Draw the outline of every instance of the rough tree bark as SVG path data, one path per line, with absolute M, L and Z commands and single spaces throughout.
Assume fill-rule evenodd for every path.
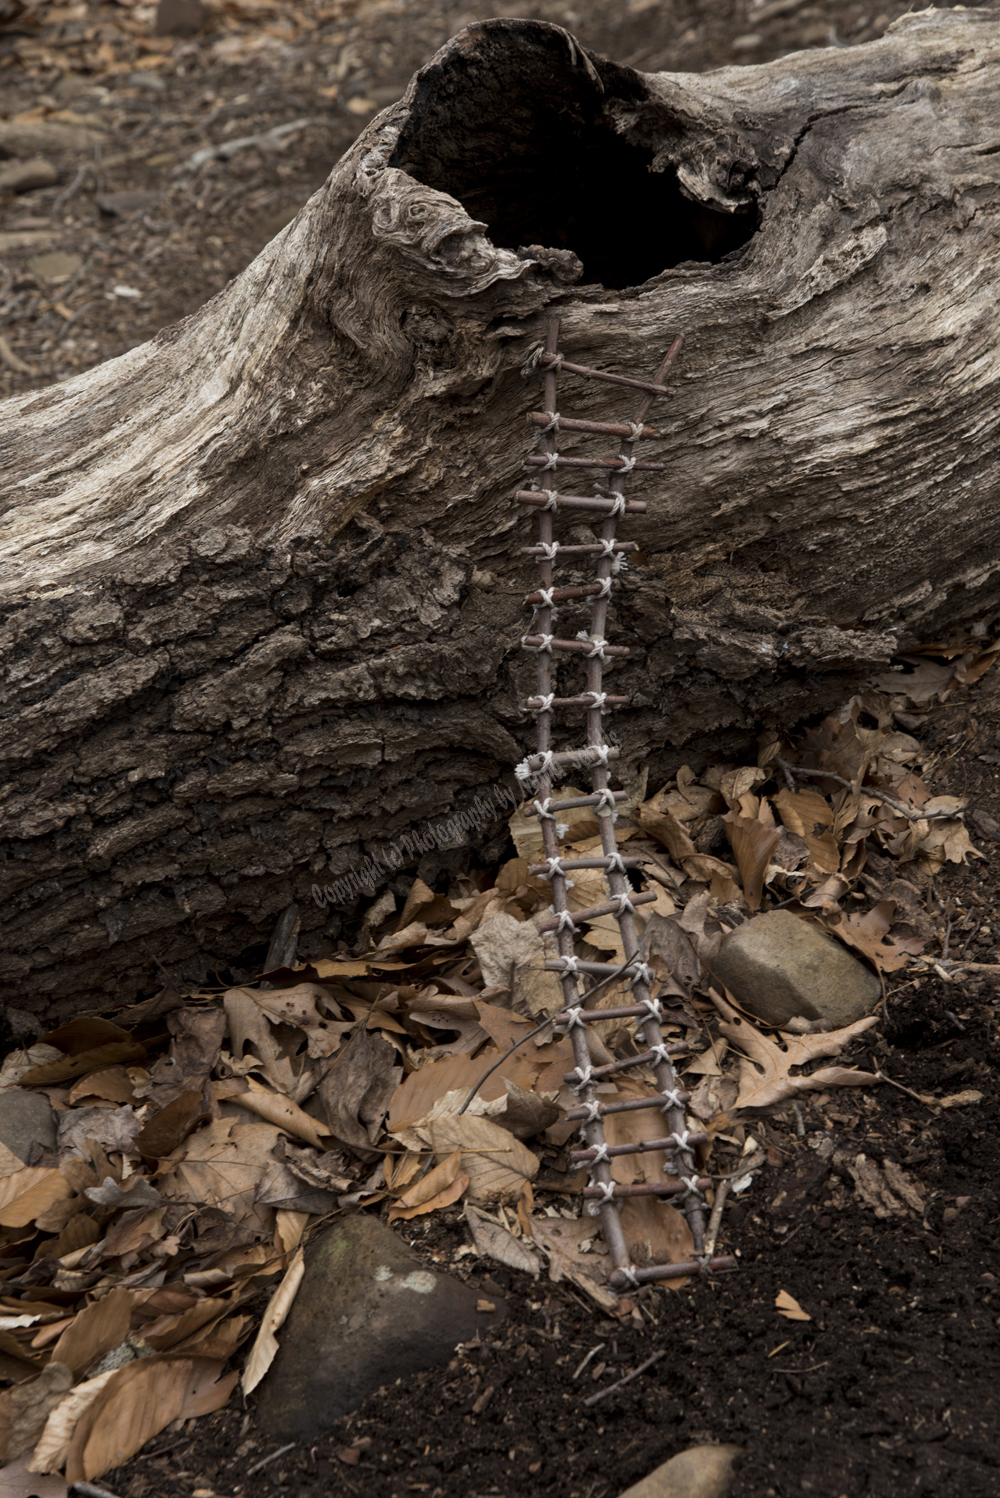
M 108 365 L 0 408 L 3 700 L 4 996 L 51 1019 L 101 995 L 130 996 L 156 980 L 155 962 L 184 971 L 265 940 L 277 911 L 300 899 L 307 956 L 337 933 L 339 915 L 312 905 L 307 895 L 410 826 L 445 816 L 508 773 L 530 739 L 520 705 L 535 665 L 519 653 L 528 520 L 512 502 L 540 389 L 519 370 L 555 311 L 569 358 L 647 376 L 677 331 L 688 339 L 657 446 L 668 473 L 633 485 L 650 510 L 627 523 L 645 558 L 626 575 L 611 625 L 634 654 L 613 680 L 634 702 L 616 721 L 626 765 L 648 760 L 654 777 L 703 752 L 744 748 L 759 727 L 830 707 L 907 643 L 991 626 L 1000 553 L 995 272 L 1000 195 L 1000 19 L 994 11 L 929 11 L 903 18 L 880 42 L 701 75 L 643 75 L 587 53 L 561 28 L 504 20 L 469 27 L 416 75 L 404 99 L 375 120 L 292 224 L 202 312 Z M 620 420 L 630 409 L 608 388 L 580 383 L 563 398 L 573 413 Z

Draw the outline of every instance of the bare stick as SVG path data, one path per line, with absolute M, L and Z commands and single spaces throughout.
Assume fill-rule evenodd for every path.
M 582 1402 L 585 1407 L 593 1407 L 611 1393 L 623 1387 L 631 1382 L 667 1354 L 664 1349 L 653 1354 L 641 1364 L 631 1373 L 615 1383 L 599 1391 Z
M 730 1186 L 730 1177 L 725 1177 L 721 1181 L 717 1191 L 707 1230 L 704 1248 L 705 1257 L 711 1258 L 714 1253 L 724 1208 Z

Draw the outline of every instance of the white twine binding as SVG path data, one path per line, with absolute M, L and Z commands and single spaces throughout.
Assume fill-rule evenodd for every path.
M 573 1091 L 579 1091 L 589 1085 L 592 1079 L 594 1069 L 592 1065 L 588 1063 L 585 1067 L 578 1067 L 569 1075 L 573 1078 L 577 1078 L 571 1084 Z
M 610 1162 L 611 1158 L 607 1143 L 602 1141 L 600 1144 L 591 1146 L 595 1151 L 589 1162 L 592 1167 L 604 1162 Z
M 581 1018 L 583 1011 L 582 1006 L 571 1006 L 564 1011 L 559 1017 L 560 1023 L 565 1025 L 567 1032 L 578 1027 L 585 1027 L 585 1021 Z
M 637 461 L 636 457 L 628 457 L 622 456 L 618 459 L 622 466 L 619 471 L 623 474 L 629 474 L 635 469 Z
M 614 793 L 608 789 L 602 789 L 596 793 L 600 798 L 595 809 L 597 817 L 608 816 L 617 819 L 616 803 Z
M 602 1205 L 613 1200 L 615 1193 L 615 1182 L 608 1183 L 592 1180 L 590 1183 L 591 1187 L 600 1191 L 602 1195 L 599 1200 L 599 1204 Z

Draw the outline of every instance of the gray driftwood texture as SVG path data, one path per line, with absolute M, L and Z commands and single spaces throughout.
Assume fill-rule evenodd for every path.
M 101 995 L 130 996 L 155 982 L 154 958 L 178 971 L 264 940 L 291 899 L 303 904 L 302 953 L 316 952 L 337 923 L 307 896 L 409 827 L 445 817 L 509 773 L 531 738 L 520 707 L 535 666 L 520 653 L 530 520 L 513 502 L 542 382 L 521 378 L 521 364 L 557 311 L 570 359 L 647 376 L 677 331 L 688 339 L 652 451 L 669 469 L 632 485 L 650 511 L 622 528 L 644 546 L 612 613 L 613 638 L 634 648 L 608 688 L 634 697 L 615 723 L 628 765 L 647 760 L 654 778 L 706 749 L 741 751 L 758 728 L 831 706 L 906 643 L 990 627 L 1000 553 L 996 249 L 1000 232 L 1000 18 L 994 10 L 928 11 L 901 19 L 880 42 L 701 75 L 643 75 L 588 54 L 561 28 L 506 20 L 473 26 L 446 46 L 364 133 L 292 224 L 203 311 L 114 362 L 0 407 L 0 628 L 3 637 L 2 980 L 6 999 L 54 1017 Z M 620 421 L 632 407 L 617 391 L 562 378 L 563 412 Z M 587 617 L 567 606 L 559 629 L 574 634 Z

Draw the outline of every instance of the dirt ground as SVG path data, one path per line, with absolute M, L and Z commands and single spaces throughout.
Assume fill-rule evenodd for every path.
M 147 4 L 45 4 L 8 0 L 0 9 L 0 119 L 62 127 L 18 154 L 47 159 L 60 173 L 56 184 L 0 198 L 0 396 L 44 386 L 123 353 L 194 310 L 224 287 L 295 214 L 375 112 L 400 96 L 412 73 L 464 24 L 498 15 L 523 15 L 564 24 L 589 47 L 644 70 L 702 71 L 730 64 L 760 63 L 800 48 L 871 41 L 910 6 L 900 0 L 817 0 L 570 0 L 543 0 L 532 6 L 465 0 L 224 0 L 196 36 L 155 36 L 155 7 Z M 196 163 L 194 157 L 290 125 L 296 126 L 277 138 Z
M 728 1199 L 719 1250 L 739 1255 L 740 1271 L 676 1291 L 646 1286 L 609 1318 L 564 1284 L 537 1283 L 483 1260 L 453 1259 L 469 1237 L 457 1211 L 397 1227 L 420 1254 L 507 1301 L 510 1313 L 494 1338 L 460 1350 L 449 1367 L 382 1389 L 313 1446 L 299 1444 L 253 1474 L 249 1470 L 279 1447 L 254 1429 L 253 1400 L 161 1437 L 105 1481 L 121 1498 L 177 1498 L 195 1492 L 258 1498 L 290 1491 L 308 1498 L 343 1492 L 378 1498 L 513 1498 L 517 1494 L 608 1498 L 693 1443 L 732 1442 L 743 1448 L 731 1498 L 854 1498 L 912 1493 L 941 1498 L 993 1498 L 1000 1489 L 1000 1280 L 994 1245 L 1000 1214 L 1000 1169 L 993 1144 L 1000 1118 L 996 1081 L 1000 1022 L 999 967 L 958 977 L 892 975 L 880 1026 L 859 1041 L 845 1060 L 893 1079 L 877 1088 L 827 1094 L 741 1116 L 769 1158 L 746 1196 Z M 969 825 L 985 858 L 948 869 L 924 887 L 927 910 L 950 912 L 949 954 L 993 966 L 1000 957 L 1000 895 L 993 857 L 1000 833 L 1000 684 L 991 676 L 927 717 L 921 738 L 941 753 L 933 789 L 970 796 Z M 923 1207 L 888 1212 L 860 1194 L 854 1174 L 865 1162 L 900 1166 L 925 1198 Z M 639 1378 L 589 1409 L 581 1401 L 664 1347 L 666 1356 Z M 811 1320 L 787 1321 L 774 1308 L 780 1290 L 794 1296 Z M 980 1101 L 942 1108 L 932 1100 L 981 1093 Z M 605 1346 L 580 1377 L 579 1364 L 598 1342 Z M 940 937 L 926 955 L 944 956 Z
M 252 1475 L 249 1470 L 274 1449 L 235 1398 L 224 1411 L 159 1438 L 101 1484 L 125 1498 L 278 1493 L 510 1498 L 515 1494 L 610 1498 L 674 1453 L 700 1441 L 734 1441 L 744 1449 L 733 1498 L 854 1498 L 912 1492 L 942 1498 L 993 1498 L 1000 1490 L 1000 1272 L 992 1250 L 1000 1215 L 997 1150 L 998 974 L 913 978 L 905 971 L 891 982 L 882 1024 L 847 1059 L 899 1082 L 801 1103 L 800 1120 L 784 1105 L 748 1125 L 768 1148 L 769 1167 L 725 1213 L 721 1246 L 740 1255 L 740 1271 L 678 1292 L 646 1288 L 612 1321 L 563 1285 L 535 1283 L 482 1261 L 459 1260 L 453 1271 L 508 1299 L 511 1314 L 494 1339 L 465 1349 L 449 1367 L 383 1390 L 311 1448 L 297 1446 Z M 60 170 L 58 184 L 0 200 L 0 395 L 40 387 L 124 352 L 211 298 L 290 219 L 374 112 L 399 95 L 413 70 L 464 23 L 496 14 L 525 14 L 566 24 L 587 45 L 644 69 L 694 70 L 765 61 L 801 47 L 856 44 L 876 38 L 907 4 L 755 3 L 751 0 L 547 0 L 531 8 L 464 1 L 375 4 L 227 0 L 195 37 L 154 37 L 152 5 L 36 5 L 0 31 L 1 116 L 64 124 L 64 146 L 43 152 Z M 950 952 L 994 964 L 1000 959 L 1000 892 L 993 859 L 1000 836 L 1000 692 L 990 676 L 910 731 L 943 751 L 933 791 L 969 795 L 973 840 L 987 858 L 943 873 L 925 893 L 929 908 L 954 899 Z M 927 1194 L 927 1211 L 883 1216 L 858 1193 L 849 1168 L 859 1157 L 900 1164 Z M 408 1240 L 439 1264 L 467 1239 L 457 1216 L 406 1225 Z M 668 1354 L 638 1380 L 589 1409 L 581 1400 L 662 1346 Z M 283 138 L 192 167 L 194 154 L 299 121 Z M 797 1298 L 812 1320 L 785 1321 L 774 1308 L 780 1289 Z M 944 1109 L 913 1095 L 948 1096 L 978 1089 L 981 1102 Z M 597 1342 L 607 1344 L 596 1362 L 574 1379 L 580 1361 Z

